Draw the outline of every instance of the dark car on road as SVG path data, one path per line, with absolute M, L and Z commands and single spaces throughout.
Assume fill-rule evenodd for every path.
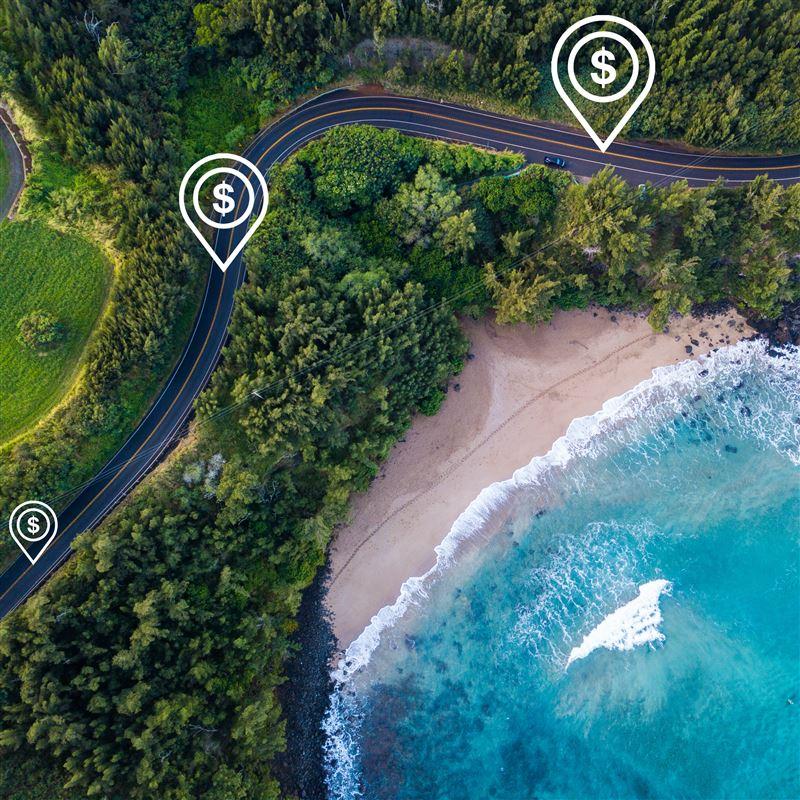
M 549 166 L 557 168 L 564 169 L 567 167 L 567 163 L 564 159 L 559 157 L 544 156 L 544 163 Z

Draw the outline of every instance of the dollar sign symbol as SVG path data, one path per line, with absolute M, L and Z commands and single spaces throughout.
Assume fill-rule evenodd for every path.
M 227 183 L 224 182 L 215 186 L 212 193 L 218 202 L 213 204 L 213 209 L 223 216 L 233 210 L 235 204 L 233 199 L 230 195 L 233 191 L 233 187 Z
M 39 533 L 40 527 L 39 520 L 35 517 L 29 517 L 28 522 L 27 520 L 28 533 L 33 536 Z
M 615 61 L 615 55 L 604 47 L 599 50 L 594 52 L 591 58 L 592 66 L 602 71 L 601 76 L 594 72 L 591 75 L 592 80 L 604 88 L 615 80 L 617 74 L 615 68 L 606 61 Z

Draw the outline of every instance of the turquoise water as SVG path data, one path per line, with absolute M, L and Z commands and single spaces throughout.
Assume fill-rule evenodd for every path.
M 592 418 L 576 421 L 548 458 L 535 460 L 507 483 L 488 488 L 460 520 L 440 550 L 438 567 L 423 580 L 410 582 L 394 609 L 387 609 L 349 650 L 327 722 L 331 797 L 418 800 L 576 798 L 800 798 L 800 359 L 796 352 L 770 355 L 762 343 L 745 343 L 704 360 L 664 370 Z

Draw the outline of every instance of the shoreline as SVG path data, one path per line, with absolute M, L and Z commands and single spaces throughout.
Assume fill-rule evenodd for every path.
M 331 574 L 326 600 L 340 653 L 363 631 L 380 609 L 395 602 L 405 579 L 426 573 L 437 562 L 435 548 L 446 537 L 458 517 L 486 486 L 506 479 L 537 456 L 545 455 L 575 418 L 594 414 L 607 400 L 624 393 L 649 377 L 655 368 L 681 362 L 752 335 L 752 331 L 741 316 L 732 311 L 702 318 L 674 318 L 667 333 L 654 334 L 643 316 L 593 309 L 557 313 L 552 322 L 533 331 L 527 326 L 498 326 L 492 318 L 461 321 L 472 346 L 462 373 L 451 380 L 445 402 L 436 417 L 416 416 L 405 438 L 396 445 L 367 492 L 353 498 L 350 522 L 337 528 L 329 555 Z

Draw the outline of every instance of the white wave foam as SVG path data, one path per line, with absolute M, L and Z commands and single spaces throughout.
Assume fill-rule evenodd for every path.
M 663 620 L 659 601 L 662 593 L 670 593 L 672 583 L 663 579 L 657 579 L 641 585 L 637 597 L 608 615 L 591 631 L 584 637 L 582 643 L 571 651 L 565 669 L 573 662 L 585 658 L 599 648 L 624 651 L 631 650 L 640 645 L 657 641 L 663 641 L 665 637 L 659 628 Z
M 796 385 L 800 359 L 800 351 L 789 347 L 775 354 L 763 339 L 740 342 L 697 359 L 654 369 L 651 377 L 619 396 L 606 401 L 597 413 L 572 420 L 565 435 L 557 440 L 545 456 L 535 458 L 527 465 L 515 471 L 511 478 L 487 486 L 458 518 L 445 538 L 435 549 L 436 563 L 427 573 L 405 580 L 396 602 L 380 609 L 364 630 L 350 645 L 332 673 L 335 682 L 343 683 L 367 665 L 384 632 L 404 616 L 409 607 L 425 599 L 430 583 L 452 563 L 463 543 L 477 536 L 491 523 L 497 523 L 497 514 L 510 507 L 510 500 L 522 489 L 543 484 L 547 475 L 565 466 L 577 456 L 594 457 L 604 450 L 602 442 L 609 434 L 636 422 L 645 430 L 652 429 L 660 422 L 684 409 L 688 398 L 707 385 L 735 387 L 739 376 L 749 367 L 771 367 L 773 380 L 783 379 Z M 616 439 L 606 444 L 614 447 Z
M 592 521 L 575 535 L 564 536 L 548 545 L 547 550 L 528 570 L 525 580 L 521 581 L 515 623 L 506 630 L 507 645 L 502 648 L 502 657 L 516 658 L 520 650 L 525 650 L 538 661 L 549 665 L 554 673 L 562 671 L 576 640 L 576 620 L 598 620 L 607 614 L 610 607 L 620 607 L 636 594 L 643 575 L 654 568 L 648 564 L 648 550 L 652 541 L 661 535 L 661 530 L 650 519 L 644 518 L 635 525 L 621 525 L 614 520 Z
M 607 401 L 595 415 L 574 419 L 564 436 L 557 440 L 547 455 L 535 458 L 506 481 L 497 482 L 485 488 L 456 521 L 444 540 L 435 548 L 436 562 L 428 572 L 405 582 L 395 603 L 380 610 L 361 634 L 352 642 L 331 674 L 336 684 L 324 725 L 327 736 L 326 751 L 327 782 L 333 799 L 348 800 L 360 796 L 357 733 L 360 705 L 348 682 L 368 664 L 385 631 L 395 625 L 411 606 L 424 600 L 433 581 L 453 563 L 463 544 L 498 524 L 498 517 L 511 515 L 511 499 L 522 489 L 545 486 L 547 477 L 581 456 L 593 457 L 625 444 L 625 430 L 635 424 L 634 432 L 652 430 L 660 423 L 686 410 L 690 398 L 704 388 L 736 392 L 743 374 L 769 367 L 768 381 L 782 383 L 782 397 L 798 397 L 797 384 L 800 371 L 800 350 L 788 347 L 775 353 L 764 340 L 745 341 L 700 358 L 653 370 L 652 377 L 620 396 Z M 800 459 L 799 408 L 766 409 L 738 420 L 759 435 L 770 438 L 769 443 L 797 463 Z M 665 590 L 659 587 L 658 596 Z

